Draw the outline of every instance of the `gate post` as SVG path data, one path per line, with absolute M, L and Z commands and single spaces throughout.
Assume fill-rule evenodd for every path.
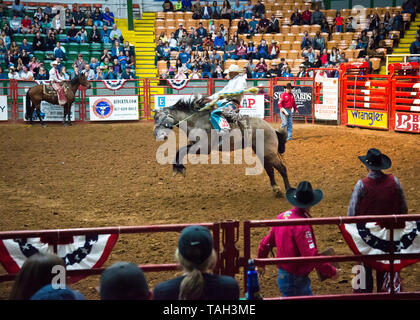
M 226 275 L 234 277 L 239 271 L 239 251 L 234 244 L 239 240 L 239 221 L 226 221 L 221 223 L 222 235 L 222 242 L 223 250 L 220 254 L 220 274 Z
M 15 79 L 11 79 L 10 82 L 10 92 L 11 112 L 11 119 L 13 122 L 17 122 L 19 117 L 19 112 L 18 93 L 18 89 L 17 80 Z

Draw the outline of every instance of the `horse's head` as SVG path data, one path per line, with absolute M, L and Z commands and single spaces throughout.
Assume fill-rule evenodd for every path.
M 80 73 L 78 77 L 79 79 L 79 84 L 87 88 L 88 89 L 92 88 L 91 87 L 91 83 L 87 80 L 85 73 Z
M 177 121 L 173 115 L 171 114 L 169 109 L 165 108 L 159 110 L 155 110 L 154 123 L 154 131 L 155 139 L 158 141 L 162 141 L 167 139 L 169 135 L 170 132 L 177 123 Z

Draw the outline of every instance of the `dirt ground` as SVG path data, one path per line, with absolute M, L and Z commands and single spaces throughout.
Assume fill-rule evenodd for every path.
M 246 165 L 187 165 L 187 177 L 172 177 L 170 165 L 158 165 L 155 154 L 160 144 L 154 140 L 151 123 L 79 124 L 66 128 L 54 123 L 43 129 L 39 126 L 27 127 L 22 124 L 0 126 L 0 231 L 20 230 L 189 223 L 235 220 L 274 219 L 277 214 L 291 207 L 284 198 L 275 198 L 266 175 L 245 176 Z M 410 214 L 420 213 L 419 175 L 420 171 L 420 136 L 400 133 L 376 131 L 334 126 L 302 124 L 294 124 L 294 140 L 287 143 L 285 156 L 291 185 L 296 186 L 300 180 L 309 180 L 315 188 L 321 188 L 324 193 L 324 200 L 312 210 L 313 217 L 326 217 L 345 216 L 351 193 L 357 180 L 365 176 L 366 170 L 357 158 L 372 147 L 378 148 L 393 160 L 390 171 L 399 178 L 405 191 Z M 178 233 L 159 233 L 152 235 L 121 235 L 105 266 L 118 261 L 130 261 L 138 264 L 173 263 Z M 313 271 L 311 276 L 314 294 L 351 293 L 352 263 L 341 264 L 343 271 L 338 281 L 327 280 L 321 283 Z M 332 246 L 338 254 L 351 254 L 336 225 L 314 227 L 319 251 Z M 420 268 L 418 263 L 403 270 L 403 286 L 406 291 L 420 291 Z M 269 266 L 260 284 L 263 295 L 267 297 L 280 296 L 276 284 L 276 267 Z M 93 276 L 72 285 L 90 299 L 98 299 L 96 288 L 99 283 L 99 276 Z M 179 273 L 148 273 L 147 277 L 151 287 Z M 252 233 L 252 255 L 256 253 L 259 241 L 269 229 L 254 229 Z M 0 283 L 0 299 L 7 299 L 13 282 Z M 277 173 L 278 184 L 284 190 L 281 178 Z M 237 278 L 242 288 L 242 276 L 238 274 Z M 236 247 L 242 250 L 241 238 Z M 0 273 L 6 272 L 0 266 Z

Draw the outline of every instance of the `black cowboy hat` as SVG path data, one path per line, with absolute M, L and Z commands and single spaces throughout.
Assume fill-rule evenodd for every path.
M 367 153 L 366 156 L 358 156 L 358 157 L 363 164 L 369 169 L 374 170 L 382 170 L 390 168 L 392 163 L 389 157 L 384 154 L 381 153 L 381 151 L 375 148 L 370 148 Z
M 323 197 L 323 192 L 318 189 L 313 190 L 310 182 L 306 181 L 299 182 L 298 188 L 289 188 L 286 192 L 286 197 L 289 202 L 294 206 L 301 208 L 305 208 L 310 207 L 315 205 L 321 201 Z

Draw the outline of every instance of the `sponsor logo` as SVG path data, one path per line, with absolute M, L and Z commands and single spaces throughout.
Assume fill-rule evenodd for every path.
M 420 133 L 420 114 L 400 113 L 396 113 L 396 117 L 395 130 L 398 130 L 412 132 Z
M 387 114 L 384 112 L 366 111 L 358 110 L 348 110 L 348 123 L 363 126 L 383 128 L 387 128 L 387 121 L 388 123 Z
M 103 98 L 96 101 L 95 102 L 92 107 L 93 109 L 94 114 L 99 118 L 104 119 L 109 118 L 112 114 L 114 110 L 114 107 L 110 100 Z

